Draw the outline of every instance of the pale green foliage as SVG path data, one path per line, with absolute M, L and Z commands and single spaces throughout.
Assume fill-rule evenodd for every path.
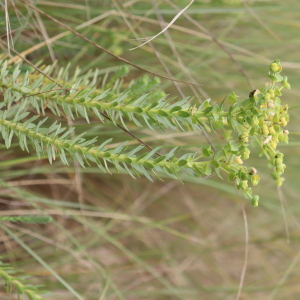
M 196 177 L 209 176 L 215 173 L 222 178 L 222 172 L 227 173 L 230 181 L 235 182 L 237 188 L 242 190 L 246 198 L 252 199 L 252 205 L 257 206 L 259 196 L 253 196 L 249 184 L 256 185 L 260 180 L 255 168 L 248 168 L 243 165 L 243 160 L 248 159 L 250 154 L 249 143 L 256 144 L 274 167 L 274 177 L 280 187 L 283 180 L 280 176 L 284 171 L 285 166 L 282 162 L 283 155 L 275 150 L 278 142 L 288 142 L 288 131 L 282 129 L 288 122 L 287 106 L 281 105 L 280 96 L 283 88 L 290 88 L 286 78 L 280 76 L 281 68 L 280 62 L 276 60 L 270 67 L 270 78 L 274 81 L 272 85 L 264 87 L 262 91 L 257 90 L 252 92 L 247 99 L 238 101 L 238 96 L 233 92 L 225 98 L 231 105 L 227 108 L 222 104 L 211 105 L 209 99 L 198 106 L 192 106 L 187 98 L 177 101 L 168 98 L 162 93 L 144 94 L 158 85 L 159 80 L 145 77 L 130 84 L 128 89 L 122 89 L 122 79 L 128 72 L 126 68 L 119 69 L 109 81 L 105 75 L 101 89 L 96 89 L 98 70 L 79 79 L 79 71 L 70 79 L 66 70 L 61 70 L 55 82 L 50 82 L 32 71 L 22 75 L 18 65 L 13 69 L 8 68 L 6 62 L 1 65 L 0 86 L 5 100 L 1 103 L 0 120 L 1 132 L 8 149 L 14 136 L 18 138 L 21 149 L 29 152 L 29 140 L 39 157 L 46 154 L 51 164 L 58 155 L 64 164 L 69 165 L 68 157 L 79 162 L 82 167 L 95 163 L 104 172 L 110 172 L 109 168 L 112 164 L 118 172 L 130 174 L 133 178 L 142 174 L 152 181 L 152 175 L 159 177 L 159 173 L 163 173 L 174 179 L 179 178 L 181 171 L 188 171 Z M 106 147 L 112 139 L 105 140 L 100 146 L 95 146 L 97 138 L 89 140 L 82 134 L 74 138 L 72 135 L 74 128 L 69 129 L 56 122 L 49 125 L 46 118 L 37 121 L 39 114 L 45 114 L 45 108 L 50 109 L 53 114 L 59 116 L 63 113 L 71 118 L 82 117 L 89 122 L 91 110 L 101 121 L 105 121 L 104 112 L 116 126 L 119 120 L 126 129 L 128 122 L 140 127 L 146 126 L 152 130 L 169 128 L 175 130 L 206 130 L 210 132 L 218 130 L 227 138 L 228 143 L 214 152 L 211 146 L 199 145 L 203 154 L 192 153 L 178 154 L 180 150 L 176 146 L 166 155 L 157 154 L 162 147 L 157 147 L 149 152 L 142 151 L 144 146 L 139 146 L 129 151 L 124 143 L 109 151 Z M 28 110 L 30 106 L 36 109 L 37 115 L 31 116 Z M 44 69 L 48 75 L 53 71 L 53 66 Z M 282 82 L 282 87 L 275 87 L 275 82 Z M 92 82 L 87 78 L 93 77 Z
M 41 296 L 41 291 L 40 291 L 34 286 L 28 283 L 26 279 L 26 276 L 14 276 L 14 271 L 8 264 L 4 264 L 4 263 L 0 261 L 0 277 L 4 280 L 7 292 L 8 293 L 13 293 L 16 291 L 19 296 L 23 295 L 23 298 L 18 298 L 21 299 L 25 299 L 24 296 L 27 296 L 27 299 L 32 300 L 41 300 L 45 299 L 45 298 Z

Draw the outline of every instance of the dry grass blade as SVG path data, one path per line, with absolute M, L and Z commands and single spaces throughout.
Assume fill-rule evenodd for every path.
M 96 43 L 92 41 L 76 31 L 46 13 L 32 5 L 22 0 L 19 1 L 25 4 L 25 5 L 29 7 L 55 22 L 56 23 L 65 28 L 77 36 L 96 47 L 97 48 L 107 53 L 115 58 L 140 70 L 148 73 L 155 76 L 165 79 L 183 83 L 188 84 L 199 85 L 201 84 L 190 82 L 188 82 L 171 78 L 152 72 L 133 63 L 115 54 Z
M 179 12 L 177 14 L 167 26 L 157 34 L 152 37 L 145 38 L 146 40 L 147 41 L 138 46 L 130 49 L 130 50 L 134 50 L 143 46 L 144 45 L 145 45 L 163 33 L 170 28 L 179 17 L 193 4 L 194 0 L 192 0 L 188 5 Z
M 244 223 L 245 231 L 245 253 L 244 262 L 240 279 L 239 287 L 238 292 L 236 298 L 236 300 L 239 300 L 241 296 L 245 278 L 248 263 L 249 249 L 249 233 L 247 216 L 245 206 L 243 203 L 242 207 L 242 211 Z

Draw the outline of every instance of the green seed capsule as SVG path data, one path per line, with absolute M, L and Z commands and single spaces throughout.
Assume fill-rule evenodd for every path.
M 272 63 L 270 66 L 270 70 L 274 73 L 278 72 L 279 68 L 277 63 Z
M 282 126 L 285 127 L 287 124 L 286 118 L 285 117 L 281 117 L 280 120 Z
M 251 183 L 254 187 L 255 186 L 259 183 L 260 179 L 259 175 L 255 174 L 256 175 L 251 176 Z
M 269 93 L 271 97 L 271 98 L 275 98 L 275 91 L 273 89 L 269 89 Z
M 268 135 L 269 134 L 269 130 L 267 125 L 263 125 L 262 128 L 262 132 L 264 135 Z

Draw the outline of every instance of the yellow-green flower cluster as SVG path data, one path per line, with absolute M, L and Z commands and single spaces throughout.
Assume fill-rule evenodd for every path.
M 281 176 L 284 172 L 286 166 L 283 162 L 283 154 L 277 150 L 278 143 L 288 143 L 288 139 L 289 131 L 285 129 L 289 120 L 288 109 L 288 105 L 281 103 L 281 92 L 284 88 L 291 89 L 287 77 L 282 77 L 280 74 L 282 67 L 279 60 L 275 60 L 270 66 L 269 76 L 272 80 L 272 84 L 265 87 L 261 90 L 255 90 L 250 93 L 248 99 L 235 103 L 231 112 L 227 117 L 227 123 L 231 125 L 233 129 L 237 130 L 239 138 L 236 147 L 232 147 L 234 141 L 230 141 L 231 147 L 225 147 L 225 151 L 230 151 L 235 156 L 228 168 L 229 180 L 236 182 L 237 188 L 243 190 L 245 196 L 251 198 L 253 206 L 258 206 L 259 196 L 252 196 L 252 192 L 249 188 L 249 182 L 254 186 L 261 180 L 255 168 L 250 169 L 243 166 L 243 161 L 250 157 L 249 143 L 256 140 L 260 146 L 263 154 L 264 153 L 273 169 L 272 177 L 276 180 L 277 186 L 281 186 L 284 180 Z M 279 82 L 282 86 L 275 86 Z M 230 94 L 231 103 L 233 94 Z

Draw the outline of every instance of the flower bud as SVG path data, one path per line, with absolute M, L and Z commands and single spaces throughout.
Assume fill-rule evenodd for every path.
M 289 135 L 289 131 L 287 130 L 283 130 L 283 134 L 285 135 Z
M 269 143 L 271 141 L 272 137 L 273 136 L 267 136 L 263 142 L 263 145 L 265 145 Z
M 268 101 L 268 105 L 267 103 L 268 108 L 270 108 L 271 109 L 275 107 L 274 101 L 272 100 Z
M 256 196 L 253 196 L 251 202 L 253 207 L 257 207 L 258 205 L 258 204 L 260 197 L 258 195 L 254 195 Z
M 238 164 L 243 164 L 243 159 L 242 161 L 241 156 L 236 156 L 235 158 L 235 162 Z

